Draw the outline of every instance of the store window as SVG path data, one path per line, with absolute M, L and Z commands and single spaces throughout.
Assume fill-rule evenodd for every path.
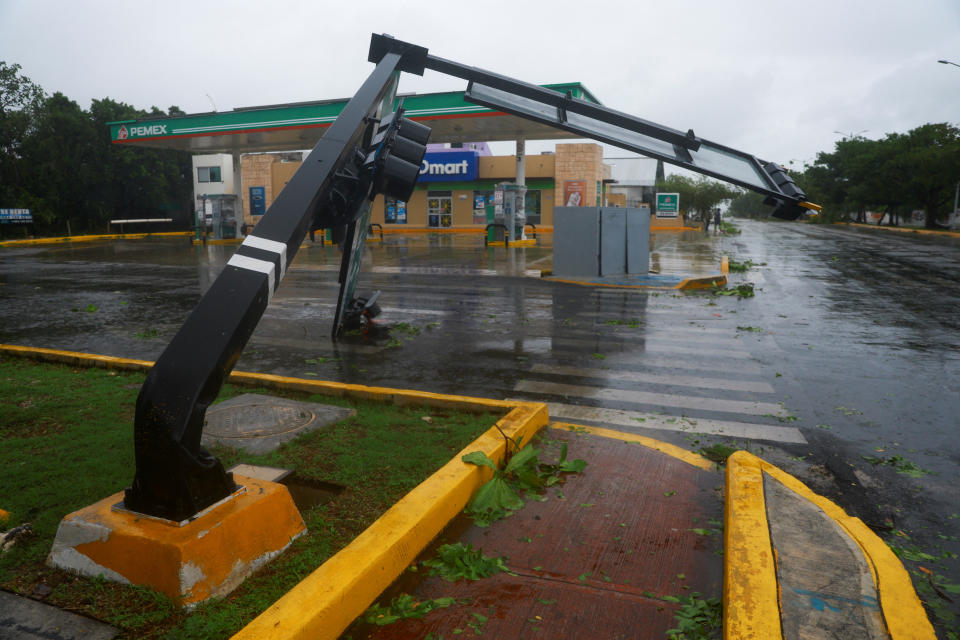
M 392 198 L 386 197 L 384 201 L 385 203 L 384 219 L 386 224 L 407 224 L 407 203 L 401 200 L 397 200 Z
M 429 227 L 452 227 L 452 191 L 428 191 L 427 196 L 427 219 Z
M 473 224 L 488 224 L 486 209 L 488 205 L 494 205 L 494 192 L 491 190 L 475 190 L 473 193 Z
M 198 182 L 203 183 L 207 183 L 222 182 L 221 171 L 221 167 L 217 166 L 213 166 L 209 167 L 197 167 L 198 177 Z
M 541 223 L 541 190 L 527 190 L 524 204 L 525 210 L 526 222 L 538 225 Z

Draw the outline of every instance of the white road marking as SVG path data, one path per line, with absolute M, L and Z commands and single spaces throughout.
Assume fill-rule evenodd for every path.
M 690 409 L 759 415 L 769 414 L 778 415 L 783 411 L 783 407 L 773 403 L 741 401 L 712 398 L 615 389 L 524 380 L 520 380 L 514 387 L 515 391 L 625 402 L 630 402 L 660 406 L 666 406 Z
M 593 369 L 580 367 L 557 365 L 534 364 L 531 368 L 530 372 L 580 377 L 588 377 L 609 380 L 615 380 L 698 388 L 759 393 L 773 393 L 774 389 L 766 382 L 707 377 L 684 376 L 634 371 L 603 369 Z
M 790 427 L 780 427 L 743 422 L 697 419 L 593 407 L 587 407 L 558 403 L 547 403 L 551 420 L 583 421 L 601 422 L 609 424 L 634 428 L 655 429 L 702 434 L 719 435 L 735 438 L 804 444 L 808 442 L 797 428 Z

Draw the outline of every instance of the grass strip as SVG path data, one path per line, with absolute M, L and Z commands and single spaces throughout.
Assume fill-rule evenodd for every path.
M 225 385 L 218 401 L 249 392 L 355 408 L 357 416 L 301 436 L 270 453 L 256 456 L 223 448 L 213 450 L 227 468 L 241 462 L 293 469 L 298 477 L 342 485 L 347 488 L 331 502 L 302 512 L 309 530 L 286 553 L 245 582 L 228 597 L 203 604 L 188 614 L 178 609 L 166 597 L 151 590 L 80 577 L 43 565 L 61 517 L 126 487 L 134 476 L 133 425 L 135 401 L 145 374 L 47 364 L 0 356 L 0 501 L 0 508 L 12 513 L 7 528 L 30 522 L 37 533 L 0 556 L 0 589 L 44 597 L 47 603 L 99 619 L 118 627 L 127 638 L 229 637 L 350 541 L 404 495 L 490 427 L 501 415 L 417 406 L 403 406 L 344 398 Z

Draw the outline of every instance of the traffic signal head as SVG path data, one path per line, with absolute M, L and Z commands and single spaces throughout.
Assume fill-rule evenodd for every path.
M 426 126 L 403 117 L 402 103 L 395 112 L 380 122 L 368 148 L 367 164 L 373 172 L 373 184 L 371 197 L 377 193 L 382 193 L 398 200 L 407 201 L 412 193 L 420 171 L 431 129 Z
M 773 162 L 765 163 L 763 168 L 784 195 L 792 199 L 781 199 L 770 196 L 765 199 L 764 203 L 775 207 L 771 215 L 778 218 L 789 220 L 795 220 L 805 213 L 806 209 L 798 205 L 797 201 L 806 201 L 806 195 L 796 184 L 783 167 Z

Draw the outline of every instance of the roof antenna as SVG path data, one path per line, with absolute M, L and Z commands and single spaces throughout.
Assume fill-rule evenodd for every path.
M 206 97 L 208 98 L 211 103 L 213 107 L 213 111 L 217 113 L 217 108 L 215 103 L 213 99 L 209 93 L 205 93 Z

